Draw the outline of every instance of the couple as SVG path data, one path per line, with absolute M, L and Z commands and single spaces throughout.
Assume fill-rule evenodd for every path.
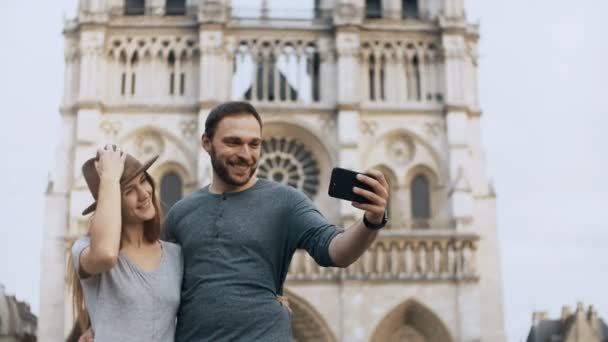
M 87 311 L 95 341 L 291 341 L 290 314 L 276 297 L 281 294 L 291 259 L 296 249 L 304 249 L 322 266 L 347 267 L 367 249 L 386 222 L 385 210 L 388 196 L 388 185 L 382 173 L 374 170 L 367 172 L 375 178 L 359 175 L 359 180 L 369 185 L 373 191 L 355 188 L 354 192 L 370 200 L 369 204 L 351 203 L 355 207 L 365 211 L 363 219 L 345 230 L 330 224 L 307 197 L 298 190 L 253 176 L 259 159 L 262 139 L 262 121 L 255 108 L 247 102 L 228 102 L 218 106 L 211 111 L 205 123 L 202 145 L 211 158 L 213 169 L 212 183 L 175 204 L 168 213 L 161 233 L 161 220 L 153 180 L 146 171 L 155 159 L 142 165 L 130 155 L 107 146 L 83 165 L 83 173 L 96 202 L 84 210 L 83 215 L 95 211 L 88 236 L 77 240 L 72 249 L 74 266 L 87 306 L 79 305 L 82 325 L 88 328 Z M 82 298 L 76 288 L 75 299 Z

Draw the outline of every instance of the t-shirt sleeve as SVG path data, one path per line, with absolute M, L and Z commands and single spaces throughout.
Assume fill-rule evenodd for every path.
M 305 249 L 312 258 L 321 266 L 335 266 L 329 255 L 329 249 L 330 243 L 335 236 L 343 232 L 343 230 L 328 222 L 327 220 L 315 206 L 305 195 L 301 194 L 301 196 L 297 196 L 294 206 L 289 214 L 289 235 L 290 244 L 294 245 L 298 249 Z
M 90 246 L 90 238 L 87 236 L 77 239 L 71 249 L 74 268 L 80 279 L 86 279 L 91 277 L 91 275 L 82 270 L 80 262 L 80 258 L 82 253 L 86 248 Z

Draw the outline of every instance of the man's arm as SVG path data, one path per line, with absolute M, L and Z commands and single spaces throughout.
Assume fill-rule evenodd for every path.
M 378 231 L 366 227 L 362 219 L 341 234 L 339 234 L 332 239 L 329 246 L 329 254 L 331 259 L 336 266 L 343 267 L 347 267 L 359 258 L 369 247 L 376 238 Z M 373 192 L 356 187 L 354 188 L 354 192 L 372 201 L 368 204 L 352 202 L 352 206 L 365 211 L 364 215 L 371 224 L 379 224 L 383 221 L 386 208 L 388 201 L 388 185 L 384 176 L 380 171 L 375 170 L 371 170 L 367 172 L 371 177 L 359 174 L 356 178 L 360 181 L 372 186 Z

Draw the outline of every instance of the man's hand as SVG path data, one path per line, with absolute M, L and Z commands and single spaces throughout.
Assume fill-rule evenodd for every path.
M 287 297 L 286 296 L 278 295 L 277 294 L 277 299 L 281 304 L 283 306 L 287 309 L 290 315 L 292 314 L 292 310 L 291 310 L 289 301 Z
M 82 334 L 78 340 L 78 342 L 94 342 L 93 334 L 91 328 L 88 328 L 83 335 Z
M 371 176 L 371 177 L 361 174 L 356 175 L 358 180 L 370 186 L 373 191 L 369 191 L 358 187 L 354 187 L 353 192 L 368 199 L 371 203 L 367 204 L 352 202 L 352 205 L 357 208 L 365 211 L 365 215 L 368 221 L 373 224 L 380 224 L 383 220 L 387 203 L 388 203 L 389 187 L 384 175 L 379 171 L 373 169 L 365 172 Z

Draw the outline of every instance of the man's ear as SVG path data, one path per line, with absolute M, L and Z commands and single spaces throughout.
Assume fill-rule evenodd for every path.
M 211 141 L 207 135 L 205 134 L 204 133 L 201 137 L 201 145 L 203 149 L 207 152 L 210 152 L 211 148 Z

